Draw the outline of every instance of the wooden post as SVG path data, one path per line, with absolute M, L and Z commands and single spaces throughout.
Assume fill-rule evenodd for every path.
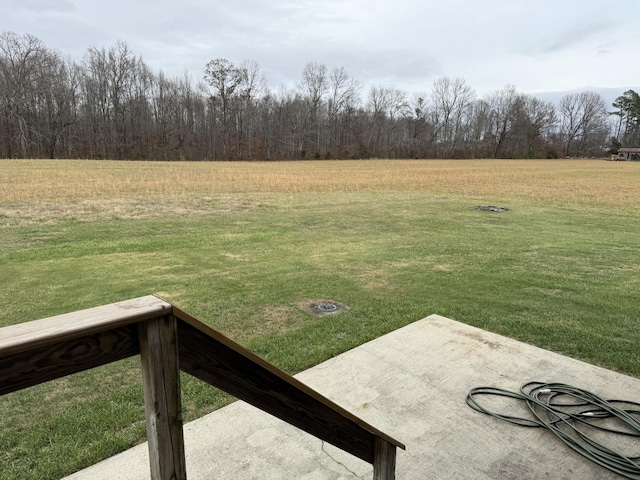
M 374 454 L 374 460 L 373 465 L 374 469 L 373 480 L 395 480 L 396 449 L 395 445 L 379 437 L 375 437 Z
M 176 320 L 173 315 L 169 315 L 139 323 L 139 335 L 142 372 L 151 476 L 152 480 L 186 480 L 186 470 L 183 435 Z

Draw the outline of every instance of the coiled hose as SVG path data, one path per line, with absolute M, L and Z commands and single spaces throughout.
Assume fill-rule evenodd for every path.
M 612 434 L 636 437 L 640 437 L 640 403 L 620 400 L 606 400 L 588 391 L 561 383 L 530 382 L 523 385 L 518 392 L 492 387 L 475 387 L 467 393 L 466 402 L 473 409 L 511 423 L 527 427 L 544 427 L 551 431 L 567 445 L 581 455 L 611 471 L 629 479 L 640 480 L 640 456 L 627 456 L 606 447 L 586 433 L 591 427 Z M 488 395 L 509 397 L 526 403 L 533 418 L 525 418 L 489 411 L 478 402 L 478 397 Z M 640 453 L 640 441 L 633 446 L 633 451 Z

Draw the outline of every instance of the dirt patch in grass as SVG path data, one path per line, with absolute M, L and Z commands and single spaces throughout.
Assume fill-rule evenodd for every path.
M 265 305 L 249 319 L 245 322 L 225 330 L 225 334 L 240 344 L 244 344 L 253 338 L 264 335 L 273 334 L 281 335 L 300 327 L 303 323 L 296 308 L 289 306 L 273 306 Z
M 450 272 L 454 271 L 455 269 L 455 267 L 449 264 L 438 264 L 433 266 L 433 269 L 437 271 Z
M 217 214 L 226 214 L 246 211 L 265 207 L 258 202 L 231 197 L 157 197 L 145 199 L 133 198 L 103 199 L 97 200 L 93 199 L 76 202 L 57 202 L 27 203 L 8 205 L 0 205 L 0 227 L 8 227 L 41 224 L 55 224 L 65 221 L 92 222 L 110 221 L 120 219 L 147 219 L 174 216 L 199 216 Z

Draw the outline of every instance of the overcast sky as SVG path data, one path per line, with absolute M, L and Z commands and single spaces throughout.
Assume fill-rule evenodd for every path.
M 344 67 L 349 74 L 367 85 L 393 86 L 415 93 L 429 91 L 433 80 L 443 76 L 464 78 L 480 94 L 512 84 L 521 92 L 562 91 L 583 87 L 626 87 L 640 84 L 640 27 L 640 0 L 229 0 L 0 0 L 0 31 L 31 34 L 43 40 L 46 46 L 80 61 L 89 46 L 109 48 L 121 39 L 151 67 L 173 76 L 189 72 L 193 80 L 201 80 L 206 62 L 222 56 L 236 63 L 249 59 L 258 62 L 272 89 L 284 84 L 290 86 L 300 79 L 305 63 L 316 61 L 330 67 Z

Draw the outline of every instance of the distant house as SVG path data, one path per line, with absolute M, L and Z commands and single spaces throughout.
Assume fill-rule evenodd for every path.
M 622 161 L 640 161 L 640 147 L 636 147 L 632 148 L 620 148 L 618 151 L 618 155 L 617 160 Z

